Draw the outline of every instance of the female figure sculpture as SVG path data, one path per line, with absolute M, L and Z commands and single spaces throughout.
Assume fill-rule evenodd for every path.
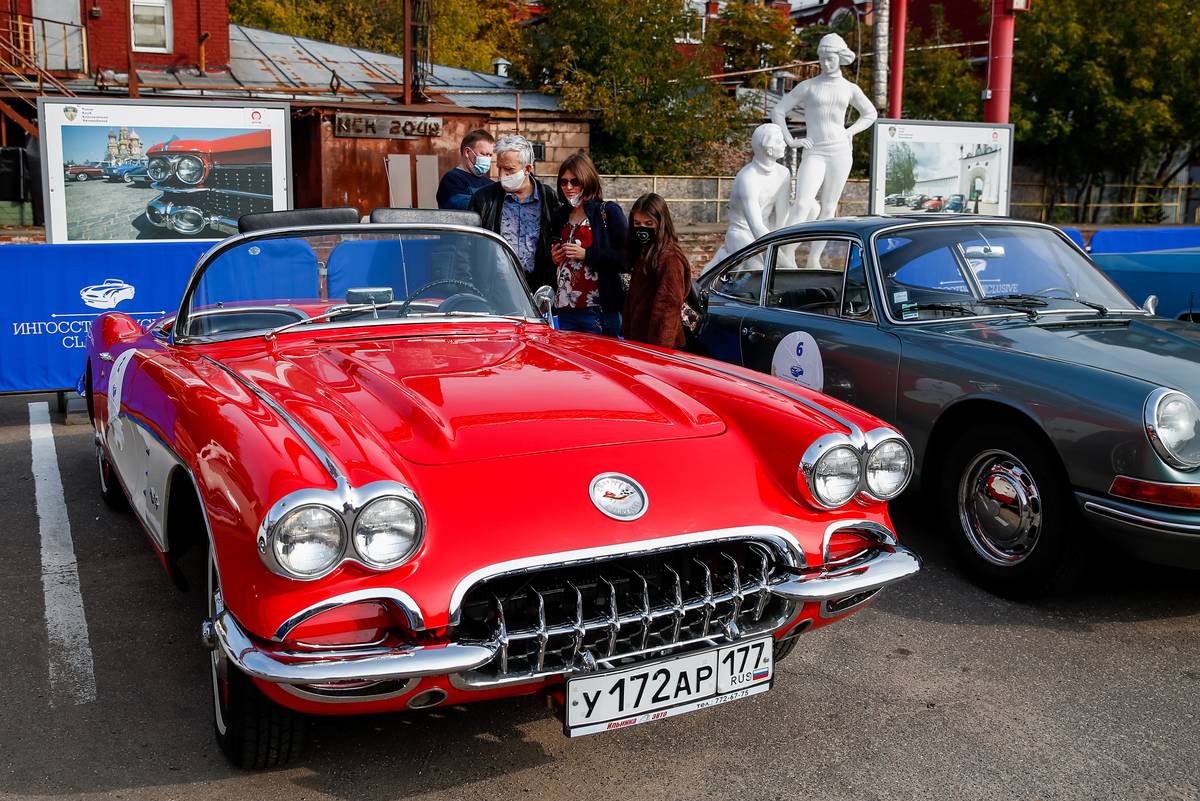
M 795 198 L 792 205 L 791 222 L 833 218 L 852 166 L 852 138 L 858 133 L 869 128 L 877 118 L 877 111 L 859 87 L 841 75 L 841 67 L 853 62 L 855 55 L 838 34 L 830 33 L 820 40 L 817 53 L 822 74 L 802 82 L 785 95 L 772 112 L 771 118 L 784 132 L 788 145 L 802 149 L 802 156 L 796 179 Z M 804 137 L 796 140 L 787 129 L 786 114 L 797 106 L 803 110 L 806 128 Z M 848 106 L 853 106 L 858 114 L 857 120 L 847 128 L 845 123 Z

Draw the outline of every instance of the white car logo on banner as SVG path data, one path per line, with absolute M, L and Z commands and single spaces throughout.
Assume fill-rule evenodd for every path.
M 119 279 L 111 278 L 106 280 L 102 284 L 87 286 L 80 290 L 81 299 L 89 307 L 100 309 L 113 309 L 122 301 L 131 300 L 135 297 L 135 287 Z

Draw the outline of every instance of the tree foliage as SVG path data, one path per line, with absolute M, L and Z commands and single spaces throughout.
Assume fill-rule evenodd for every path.
M 524 58 L 514 58 L 513 76 L 525 86 L 557 94 L 566 110 L 588 115 L 593 119 L 591 154 L 603 172 L 693 172 L 700 168 L 708 145 L 720 142 L 741 126 L 735 103 L 721 87 L 703 77 L 720 67 L 711 50 L 700 45 L 685 53 L 675 42 L 694 28 L 695 21 L 677 0 L 644 0 L 634 3 L 623 0 L 546 0 L 546 21 L 528 28 Z
M 403 54 L 403 9 L 400 3 L 380 2 L 376 0 L 229 0 L 230 22 L 282 33 L 392 54 Z
M 1077 186 L 1075 202 L 1085 202 L 1093 189 L 1107 182 L 1167 184 L 1200 155 L 1200 9 L 1194 0 L 1059 0 L 1035 4 L 1034 10 L 1018 19 L 1012 114 L 1023 159 L 1039 168 L 1052 187 Z
M 915 154 L 909 144 L 901 142 L 889 145 L 887 165 L 885 179 L 885 194 L 894 194 L 907 193 L 915 187 L 917 167 L 917 160 Z
M 490 73 L 494 59 L 501 58 L 513 61 L 513 46 L 519 46 L 519 34 L 514 23 L 509 0 L 435 0 L 431 4 L 431 55 L 436 63 Z
M 727 3 L 718 18 L 709 25 L 706 36 L 706 43 L 723 51 L 725 70 L 733 72 L 751 70 L 786 64 L 794 60 L 796 39 L 789 17 L 774 8 L 769 8 L 754 2 L 736 3 Z M 770 78 L 769 73 L 764 72 L 743 77 L 742 84 L 752 87 L 766 88 Z

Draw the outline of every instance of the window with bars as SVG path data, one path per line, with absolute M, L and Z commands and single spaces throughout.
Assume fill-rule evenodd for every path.
M 170 53 L 172 47 L 171 0 L 131 0 L 131 35 L 132 49 L 141 52 L 151 52 Z

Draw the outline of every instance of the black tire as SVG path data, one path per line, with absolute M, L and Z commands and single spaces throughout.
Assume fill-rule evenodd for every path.
M 103 447 L 97 444 L 97 456 L 100 490 L 103 501 L 112 510 L 123 513 L 128 512 L 130 508 L 129 501 L 122 488 L 111 464 L 104 452 Z
M 775 664 L 787 658 L 794 650 L 799 640 L 801 635 L 794 635 L 782 642 L 777 641 L 775 645 L 773 659 Z
M 83 182 L 88 180 L 88 175 L 85 173 L 78 173 L 74 179 L 78 182 Z
M 1082 563 L 1078 541 L 1078 515 L 1068 483 L 1057 455 L 1021 427 L 1001 421 L 973 425 L 956 436 L 945 457 L 939 476 L 937 504 L 941 526 L 950 540 L 951 550 L 969 577 L 979 585 L 999 595 L 1024 601 L 1067 589 L 1079 575 Z
M 232 765 L 248 770 L 257 770 L 282 766 L 301 755 L 305 743 L 308 721 L 304 716 L 278 705 L 265 696 L 248 676 L 232 665 L 218 649 L 210 654 L 215 734 L 220 748 Z M 224 607 L 219 598 L 219 580 L 210 552 L 209 563 L 209 617 Z
M 125 172 L 122 177 L 123 182 L 127 184 L 133 183 L 133 177 L 131 172 Z

